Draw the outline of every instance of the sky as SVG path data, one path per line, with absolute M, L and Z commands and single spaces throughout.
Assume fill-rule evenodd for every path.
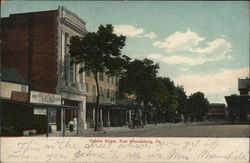
M 100 24 L 112 24 L 117 35 L 121 34 L 127 36 L 126 45 L 123 49 L 123 54 L 127 55 L 135 59 L 149 58 L 160 65 L 159 76 L 172 78 L 176 85 L 183 85 L 188 96 L 198 91 L 203 92 L 210 103 L 226 103 L 224 97 L 233 94 L 238 94 L 238 78 L 244 78 L 249 77 L 249 3 L 246 1 L 215 1 L 205 2 L 195 1 L 191 2 L 185 1 L 119 1 L 42 1 L 12 1 L 4 0 L 1 5 L 1 17 L 8 17 L 9 14 L 51 10 L 58 9 L 58 6 L 63 6 L 75 13 L 86 22 L 86 29 L 89 31 L 96 31 Z

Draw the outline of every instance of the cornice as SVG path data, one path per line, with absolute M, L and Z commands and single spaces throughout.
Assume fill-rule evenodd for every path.
M 75 24 L 70 20 L 64 17 L 62 18 L 60 19 L 62 20 L 60 20 L 62 24 L 63 24 L 71 29 L 76 32 L 82 35 L 85 35 L 87 33 L 86 29 L 83 28 L 78 26 L 78 25 Z

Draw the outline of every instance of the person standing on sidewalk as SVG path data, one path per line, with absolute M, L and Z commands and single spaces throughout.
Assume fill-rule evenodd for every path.
M 73 124 L 74 132 L 77 132 L 77 120 L 76 116 L 73 120 Z
M 70 132 L 73 132 L 74 124 L 73 120 L 72 120 L 70 121 L 69 121 L 68 125 Z

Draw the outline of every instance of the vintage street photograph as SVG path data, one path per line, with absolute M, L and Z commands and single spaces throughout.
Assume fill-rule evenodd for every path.
M 0 133 L 1 137 L 188 137 L 249 138 L 250 114 L 249 110 L 250 98 L 249 55 L 249 1 L 51 1 L 37 1 L 1 0 L 1 51 L 0 110 L 1 124 Z

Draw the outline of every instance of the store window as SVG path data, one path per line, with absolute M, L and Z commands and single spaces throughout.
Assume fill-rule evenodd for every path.
M 56 110 L 54 109 L 49 109 L 48 114 L 49 114 L 48 119 L 49 124 L 56 124 Z

